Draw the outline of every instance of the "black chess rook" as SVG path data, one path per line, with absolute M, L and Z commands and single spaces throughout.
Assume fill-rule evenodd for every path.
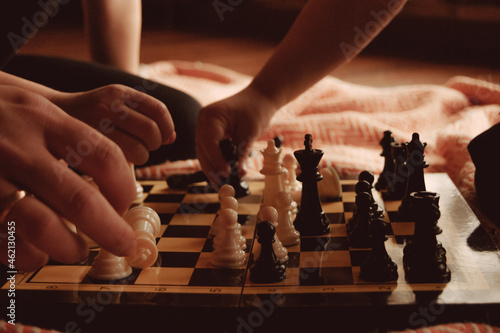
M 316 236 L 330 233 L 330 223 L 325 213 L 322 208 L 319 196 L 317 182 L 321 181 L 323 177 L 318 171 L 318 165 L 324 153 L 320 150 L 312 148 L 312 138 L 311 134 L 305 134 L 305 149 L 295 151 L 294 154 L 300 166 L 301 171 L 297 178 L 298 181 L 302 182 L 302 192 L 300 205 L 294 223 L 295 228 L 299 231 L 302 236 Z

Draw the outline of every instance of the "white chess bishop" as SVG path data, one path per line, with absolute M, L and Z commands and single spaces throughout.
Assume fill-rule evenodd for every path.
M 274 140 L 268 140 L 267 148 L 260 151 L 263 155 L 263 167 L 259 172 L 264 175 L 265 179 L 264 180 L 265 188 L 264 186 L 263 197 L 261 207 L 262 208 L 266 206 L 273 206 L 275 197 L 279 192 L 283 191 L 281 178 L 283 171 L 281 159 L 280 160 L 281 148 L 276 148 Z

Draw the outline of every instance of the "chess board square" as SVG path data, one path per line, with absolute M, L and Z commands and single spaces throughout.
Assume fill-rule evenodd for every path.
M 238 287 L 243 285 L 246 270 L 244 266 L 244 268 L 231 269 L 219 268 L 195 268 L 191 277 L 189 284 L 191 286 L 219 286 Z
M 200 194 L 192 193 L 187 193 L 183 199 L 182 202 L 190 204 L 199 205 L 203 205 L 207 203 L 219 203 L 219 200 L 218 193 L 204 193 Z
M 183 214 L 213 214 L 217 213 L 220 207 L 219 203 L 184 203 L 184 202 L 179 205 L 178 210 L 177 212 Z
M 356 249 L 350 251 L 350 257 L 352 266 L 360 266 L 366 259 L 371 251 L 370 249 Z
M 154 186 L 155 185 L 142 185 L 143 191 L 143 193 L 149 193 Z
M 169 267 L 150 267 L 143 270 L 137 278 L 135 284 L 152 285 L 156 286 L 161 285 L 187 286 L 190 278 L 194 269 L 195 268 Z
M 395 235 L 413 235 L 415 222 L 392 222 L 391 224 L 394 236 Z
M 303 237 L 301 240 L 301 252 L 304 251 L 344 251 L 349 249 L 349 245 L 348 242 L 347 237 Z
M 347 237 L 347 232 L 346 225 L 344 224 L 330 224 L 330 227 L 331 231 L 329 235 L 331 237 Z
M 205 238 L 161 238 L 157 245 L 159 252 L 201 252 L 205 242 Z
M 250 194 L 250 195 L 239 198 L 238 197 L 238 201 L 241 205 L 241 203 L 249 203 L 260 204 L 262 200 L 262 195 L 254 194 Z
M 309 267 L 307 268 L 300 268 L 299 277 L 299 285 L 305 286 L 324 285 L 353 285 L 353 276 L 351 267 Z
M 344 206 L 342 201 L 338 201 L 336 202 L 325 202 L 321 203 L 322 207 L 322 208 L 326 214 L 336 213 L 340 213 L 344 212 Z
M 91 250 L 90 249 L 89 254 L 86 258 L 79 262 L 71 264 L 71 266 L 87 266 L 92 265 L 93 262 L 96 256 L 98 255 L 99 251 L 97 250 Z M 52 260 L 48 260 L 50 261 L 46 264 L 49 265 L 57 266 L 60 265 L 67 265 Z
M 161 213 L 157 214 L 159 215 L 161 223 L 161 225 L 168 225 L 171 221 L 174 215 L 174 214 Z
M 245 215 L 256 215 L 259 213 L 260 207 L 260 203 L 242 203 L 238 205 L 238 214 Z
M 201 226 L 179 225 L 169 225 L 161 237 L 171 237 L 194 238 L 201 238 L 205 239 L 207 237 L 210 230 L 210 226 Z
M 353 212 L 355 209 L 356 208 L 356 204 L 353 202 L 343 202 L 344 207 L 344 211 L 347 212 Z
M 355 202 L 356 194 L 355 192 L 343 192 L 342 196 L 342 200 L 343 202 L 347 202 L 354 203 Z
M 172 203 L 181 203 L 184 197 L 184 194 L 164 193 L 162 194 L 150 194 L 145 198 L 144 202 L 153 202 Z
M 189 187 L 187 191 L 187 193 L 200 194 L 217 193 L 217 192 L 213 187 L 208 185 L 204 183 L 200 183 L 200 185 L 194 185 Z
M 289 251 L 288 253 L 289 259 L 285 266 L 288 268 L 296 268 L 300 267 L 300 260 L 301 256 L 300 252 L 291 252 Z
M 144 206 L 150 207 L 154 210 L 159 214 L 172 214 L 176 213 L 179 207 L 179 203 L 175 203 L 155 202 L 146 202 L 148 203 L 144 203 Z
M 216 214 L 175 214 L 169 224 L 170 225 L 191 225 L 206 226 L 210 226 L 213 222 L 215 220 Z
M 340 212 L 336 213 L 326 213 L 326 215 L 331 225 L 332 224 L 344 224 L 344 226 L 346 222 L 344 213 Z
M 300 268 L 317 267 L 351 267 L 351 261 L 349 251 L 321 251 L 319 252 L 304 252 L 300 253 Z
M 189 267 L 194 268 L 199 258 L 200 254 L 196 252 L 159 252 L 159 256 L 158 261 L 161 267 Z
M 90 269 L 90 266 L 73 266 L 67 265 L 63 266 L 59 265 L 46 265 L 39 270 L 33 277 L 29 282 L 32 283 L 69 283 L 78 284 L 82 282 Z
M 351 192 L 355 193 L 355 183 L 345 183 L 341 184 L 342 191 L 343 193 L 347 192 Z

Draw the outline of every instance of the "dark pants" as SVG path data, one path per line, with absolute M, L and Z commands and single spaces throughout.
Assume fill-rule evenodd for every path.
M 184 93 L 161 84 L 100 64 L 78 61 L 62 58 L 31 55 L 18 55 L 9 62 L 4 69 L 5 72 L 30 80 L 63 92 L 76 92 L 90 90 L 110 84 L 120 84 L 140 90 L 160 100 L 165 103 L 171 114 L 174 122 L 177 135 L 176 141 L 172 145 L 164 146 L 151 153 L 148 165 L 157 164 L 168 160 L 172 161 L 195 158 L 195 132 L 197 116 L 201 106 L 196 100 Z

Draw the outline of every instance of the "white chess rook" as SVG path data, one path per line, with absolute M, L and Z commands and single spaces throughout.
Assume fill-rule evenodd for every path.
M 133 228 L 136 236 L 137 244 L 137 248 L 133 255 L 126 258 L 130 265 L 135 268 L 143 269 L 151 266 L 157 259 L 158 255 L 158 251 L 156 243 L 156 238 L 160 236 L 160 230 L 161 222 L 157 213 L 149 207 L 145 206 L 136 206 L 127 211 L 124 216 L 125 221 Z

